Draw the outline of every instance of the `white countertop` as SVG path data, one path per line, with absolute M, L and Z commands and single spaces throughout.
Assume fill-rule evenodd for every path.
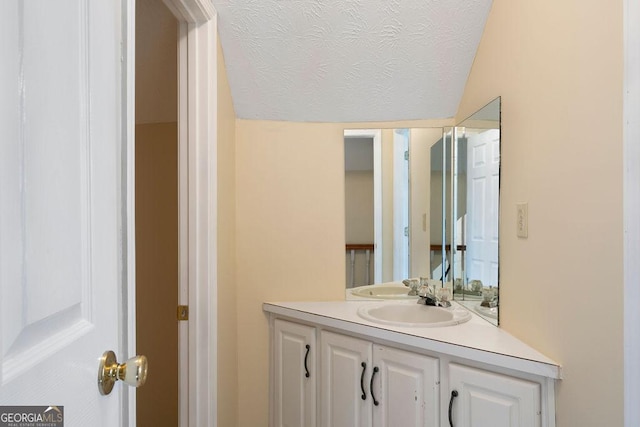
M 366 285 L 353 288 L 347 288 L 345 292 L 345 300 L 350 301 L 364 301 L 405 300 L 417 300 L 418 296 L 410 296 L 406 295 L 402 296 L 398 295 L 394 295 L 391 297 L 370 297 L 357 294 L 354 294 L 355 291 L 368 290 L 372 290 L 379 286 L 398 288 L 408 294 L 408 288 L 401 282 L 387 282 L 385 283 L 370 285 Z M 480 306 L 482 300 L 480 296 L 476 298 L 465 301 L 456 300 L 459 303 L 475 314 L 496 326 L 498 325 L 497 312 L 495 312 L 493 316 L 491 312 L 485 312 L 485 309 Z
M 460 325 L 441 327 L 404 327 L 384 325 L 365 320 L 357 314 L 358 307 L 368 304 L 380 304 L 379 299 L 377 302 L 367 301 L 307 302 L 268 302 L 263 304 L 264 311 L 285 317 L 313 323 L 322 326 L 340 329 L 375 339 L 375 338 L 458 357 L 469 359 L 527 373 L 555 379 L 561 379 L 561 369 L 560 365 L 503 330 L 494 326 L 472 313 L 472 319 Z

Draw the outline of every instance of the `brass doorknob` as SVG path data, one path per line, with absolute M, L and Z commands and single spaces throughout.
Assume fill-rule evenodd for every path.
M 116 381 L 120 380 L 131 386 L 138 387 L 142 386 L 146 382 L 148 364 L 145 356 L 141 355 L 131 358 L 122 364 L 118 364 L 116 357 L 113 351 L 106 351 L 100 359 L 98 377 L 98 384 L 99 390 L 102 395 L 108 395 L 112 390 Z

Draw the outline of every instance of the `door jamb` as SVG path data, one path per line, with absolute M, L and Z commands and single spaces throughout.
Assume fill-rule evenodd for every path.
M 120 172 L 125 178 L 125 186 L 121 189 L 126 192 L 126 208 L 123 235 L 128 237 L 122 246 L 126 251 L 126 282 L 122 288 L 122 313 L 120 320 L 119 331 L 126 331 L 126 335 L 120 345 L 124 352 L 120 357 L 125 358 L 136 353 L 136 294 L 135 290 L 136 276 L 135 249 L 135 0 L 122 0 L 120 4 L 121 10 L 121 32 L 124 43 L 121 47 L 122 65 L 121 71 L 122 75 L 121 101 L 124 111 L 121 112 L 121 133 L 124 143 L 122 150 L 122 156 L 126 159 L 125 170 Z M 122 425 L 136 425 L 136 392 L 123 387 L 120 404 L 122 409 L 121 418 Z
M 179 324 L 179 426 L 217 426 L 217 192 L 217 12 L 209 0 L 163 0 L 179 22 L 178 49 L 178 68 L 179 224 L 179 304 L 189 305 L 189 320 Z

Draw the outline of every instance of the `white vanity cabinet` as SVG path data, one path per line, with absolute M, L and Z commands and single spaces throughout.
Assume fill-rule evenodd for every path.
M 271 427 L 399 427 L 555 427 L 555 384 L 561 377 L 560 366 L 503 331 L 479 320 L 448 328 L 411 328 L 380 327 L 358 318 L 356 311 L 363 303 L 265 303 L 265 311 L 270 312 L 271 342 L 270 389 Z
M 316 328 L 276 318 L 273 329 L 273 356 L 272 367 L 274 375 L 273 417 L 275 426 L 280 427 L 316 427 L 317 378 L 318 374 L 316 367 Z
M 449 377 L 449 411 L 448 415 L 451 419 L 450 424 L 456 427 L 541 427 L 541 383 L 530 381 L 453 363 L 448 367 Z
M 439 398 L 439 368 L 438 359 L 381 345 L 362 339 L 323 330 L 320 334 L 320 402 L 320 425 L 324 427 L 391 427 L 396 426 L 413 427 L 437 427 L 439 418 L 438 408 Z
M 320 369 L 321 373 L 320 386 L 320 425 L 324 427 L 331 426 L 370 427 L 372 418 L 372 402 L 367 383 L 371 374 L 371 342 L 325 331 L 320 332 Z

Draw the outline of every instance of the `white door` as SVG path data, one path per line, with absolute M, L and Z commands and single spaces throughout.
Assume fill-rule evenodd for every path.
M 275 427 L 314 427 L 316 423 L 316 390 L 317 372 L 315 361 L 316 329 L 313 327 L 276 319 L 274 323 L 275 344 L 274 351 Z
M 373 420 L 373 427 L 393 427 L 397 426 L 410 427 L 435 427 L 439 425 L 439 399 L 440 395 L 439 380 L 439 359 L 423 355 L 378 345 L 374 345 L 373 351 L 374 367 L 378 367 L 379 371 L 373 382 L 372 393 L 379 405 L 374 405 Z
M 371 427 L 372 405 L 372 399 L 369 388 L 373 367 L 371 362 L 372 344 L 367 341 L 325 331 L 321 331 L 321 407 L 320 424 L 324 427 Z
M 500 161 L 499 130 L 491 129 L 475 135 L 470 135 L 468 139 L 467 170 L 467 230 L 466 234 L 467 244 L 466 276 L 468 281 L 473 280 L 481 280 L 484 286 L 498 286 L 498 229 L 499 189 L 499 167 Z
M 541 427 L 540 385 L 533 382 L 455 364 L 451 364 L 449 368 L 449 380 L 450 390 L 458 392 L 450 406 L 450 422 L 457 427 Z
M 127 328 L 127 286 L 127 248 L 132 218 L 127 218 L 125 170 L 123 141 L 121 36 L 122 2 L 102 0 L 3 0 L 0 4 L 0 257 L 0 406 L 13 405 L 63 406 L 65 426 L 116 426 L 128 423 L 127 395 L 119 383 L 108 397 L 100 395 L 97 384 L 98 361 L 105 350 L 113 350 L 120 361 L 126 358 Z

